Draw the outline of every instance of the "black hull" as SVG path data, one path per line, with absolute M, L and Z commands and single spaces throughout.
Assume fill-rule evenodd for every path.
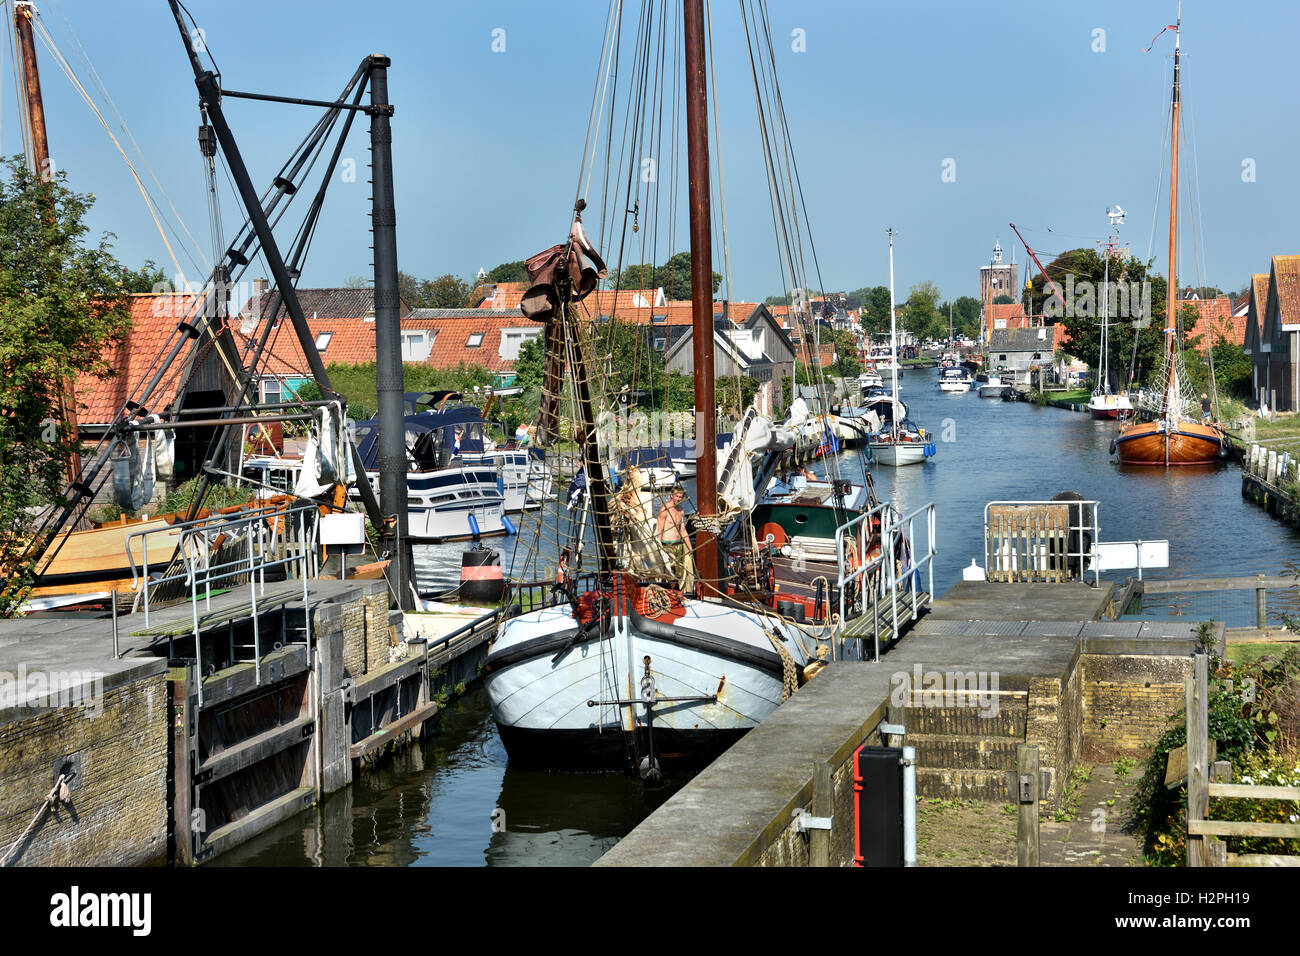
M 525 729 L 504 726 L 498 723 L 497 727 L 512 768 L 574 772 L 635 771 L 634 762 L 648 752 L 645 728 L 638 728 L 635 741 L 617 729 L 598 732 L 595 728 L 565 731 Z M 656 727 L 654 734 L 654 750 L 662 771 L 669 773 L 680 771 L 691 772 L 703 769 L 744 735 L 745 730 L 707 730 L 679 731 Z

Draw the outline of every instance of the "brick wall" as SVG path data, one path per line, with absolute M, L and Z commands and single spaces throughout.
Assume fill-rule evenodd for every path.
M 54 763 L 71 758 L 78 771 L 71 790 L 71 805 L 47 814 L 11 866 L 121 866 L 146 864 L 165 857 L 167 838 L 167 743 L 169 708 L 163 661 L 155 672 L 104 690 L 100 715 L 91 717 L 82 707 L 64 707 L 24 716 L 11 710 L 13 718 L 0 725 L 0 852 L 7 851 L 30 823 L 58 775 Z
M 1185 703 L 1184 678 L 1191 675 L 1191 657 L 1168 657 L 1113 655 L 1083 655 L 1082 660 L 1083 682 L 1083 726 L 1087 752 L 1098 757 L 1121 753 L 1141 753 L 1169 728 L 1167 717 L 1181 710 Z

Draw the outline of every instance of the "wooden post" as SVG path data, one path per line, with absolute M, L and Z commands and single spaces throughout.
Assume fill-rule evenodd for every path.
M 1017 830 L 1017 865 L 1021 867 L 1039 867 L 1039 754 L 1037 745 L 1020 744 L 1017 748 L 1017 802 L 1019 811 Z
M 1190 833 L 1192 820 L 1203 821 L 1208 811 L 1208 666 L 1206 653 L 1200 652 L 1194 655 L 1194 677 L 1185 681 L 1187 721 L 1186 727 L 1187 749 L 1187 819 L 1189 826 L 1187 841 L 1187 866 L 1192 867 L 1206 866 L 1204 837 Z
M 1259 584 L 1256 588 L 1256 607 L 1257 629 L 1264 630 L 1266 626 L 1266 591 L 1264 585 L 1264 574 L 1259 574 Z
M 826 760 L 818 760 L 814 768 L 814 782 L 811 815 L 818 817 L 829 817 L 833 815 L 834 798 L 831 768 Z M 830 867 L 831 830 L 813 829 L 809 832 L 809 866 L 814 867 Z

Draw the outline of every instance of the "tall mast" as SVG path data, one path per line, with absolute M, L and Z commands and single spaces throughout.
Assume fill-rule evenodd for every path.
M 44 182 L 54 178 L 50 160 L 42 94 L 31 24 L 34 9 L 28 0 L 16 0 L 14 7 L 14 25 L 18 36 L 23 68 L 23 83 L 25 89 L 35 172 Z M 68 428 L 68 437 L 73 447 L 67 463 L 66 474 L 70 484 L 76 482 L 81 470 L 81 459 L 76 447 L 78 440 L 78 422 L 74 387 L 71 379 L 65 377 L 60 383 L 58 399 L 60 417 Z
M 1176 344 L 1176 294 L 1177 290 L 1176 247 L 1178 203 L 1178 154 L 1180 107 L 1180 34 L 1181 10 L 1175 26 L 1175 46 L 1172 103 L 1171 134 L 1172 144 L 1169 232 L 1166 344 L 1166 354 L 1169 361 L 1166 382 L 1163 411 L 1168 414 L 1170 406 L 1170 385 L 1174 376 L 1172 359 Z
M 697 507 L 700 515 L 713 516 L 717 514 L 714 364 L 714 332 L 712 294 L 711 237 L 705 53 L 703 31 L 703 0 L 683 0 L 689 182 L 690 231 L 697 458 Z M 701 595 L 711 588 L 717 590 L 720 576 L 716 539 L 711 531 L 701 528 L 697 534 L 695 557 L 701 580 Z
M 891 342 L 891 366 L 892 370 L 891 379 L 892 386 L 891 397 L 893 404 L 891 415 L 892 431 L 896 437 L 898 429 L 897 415 L 899 398 L 898 393 L 898 366 L 896 348 L 896 333 L 894 287 L 893 243 L 894 231 L 890 227 L 887 231 L 889 240 L 890 310 Z

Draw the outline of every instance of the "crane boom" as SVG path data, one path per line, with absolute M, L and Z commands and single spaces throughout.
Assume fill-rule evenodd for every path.
M 1010 222 L 1011 227 L 1024 246 L 1027 252 L 1044 277 L 1052 292 L 1058 299 L 1063 307 L 1065 300 L 1064 293 L 1060 285 L 1049 276 L 1033 250 L 1019 232 L 1015 224 Z

